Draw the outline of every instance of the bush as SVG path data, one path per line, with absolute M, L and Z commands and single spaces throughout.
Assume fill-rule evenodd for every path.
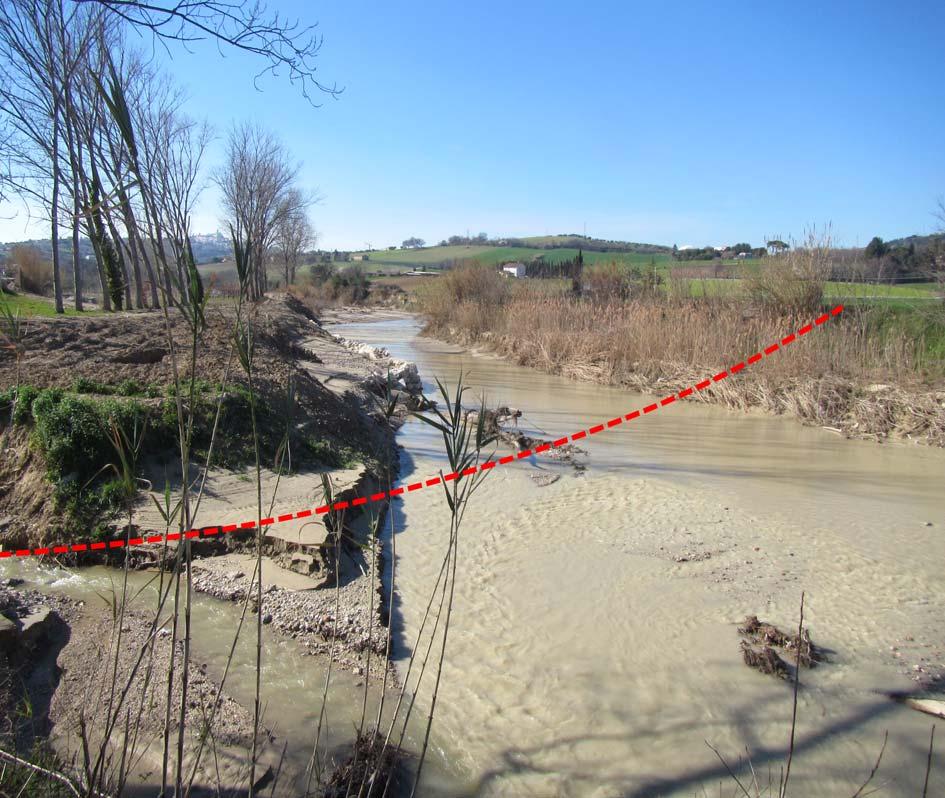
M 23 425 L 32 422 L 32 405 L 39 392 L 36 388 L 30 385 L 22 385 L 17 388 L 12 387 L 0 393 L 0 426 L 6 423 L 11 409 L 13 409 L 12 424 L 17 425 Z
M 56 502 L 73 522 L 93 527 L 124 507 L 128 501 L 127 488 L 109 467 L 119 459 L 112 441 L 112 427 L 117 426 L 129 440 L 141 435 L 147 419 L 147 410 L 135 402 L 112 401 L 100 402 L 52 389 L 39 392 L 32 404 L 35 442 L 45 458 L 48 478 L 54 485 Z M 171 439 L 159 423 L 148 434 L 152 444 L 167 445 Z
M 40 445 L 46 459 L 50 479 L 55 482 L 73 474 L 90 477 L 110 460 L 108 432 L 103 415 L 95 403 L 75 396 L 58 396 L 48 391 L 42 391 L 33 403 L 33 415 L 36 439 Z
M 631 282 L 630 275 L 613 261 L 605 266 L 586 271 L 582 283 L 582 293 L 590 299 L 597 302 L 604 303 L 614 301 L 624 301 L 631 296 Z
M 11 254 L 11 259 L 18 267 L 20 287 L 27 292 L 42 295 L 48 294 L 53 285 L 53 272 L 51 263 L 43 258 L 42 253 L 34 247 L 28 246 L 16 246 Z
M 72 390 L 76 393 L 81 394 L 94 394 L 109 395 L 114 392 L 113 387 L 93 379 L 80 377 L 73 382 Z
M 334 273 L 329 281 L 331 288 L 332 299 L 339 300 L 349 303 L 356 303 L 363 302 L 368 296 L 370 292 L 370 284 L 361 266 L 351 266 L 340 272 Z
M 462 326 L 480 333 L 490 328 L 492 317 L 513 295 L 513 284 L 519 281 L 505 277 L 496 268 L 475 262 L 470 262 L 445 272 L 442 277 L 433 278 L 419 290 L 418 295 L 425 312 L 437 323 L 442 323 L 461 315 L 463 319 Z
M 147 389 L 136 380 L 132 379 L 126 379 L 119 383 L 117 387 L 117 393 L 122 396 L 135 396 L 144 395 Z

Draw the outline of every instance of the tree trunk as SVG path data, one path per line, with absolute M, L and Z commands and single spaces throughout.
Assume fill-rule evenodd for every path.
M 75 217 L 73 227 L 72 242 L 73 240 L 73 265 L 74 273 L 73 277 L 74 295 L 74 304 L 75 310 L 79 312 L 83 311 L 82 288 L 81 261 L 79 250 L 80 239 L 79 204 L 79 200 L 75 198 L 73 206 Z
M 145 307 L 144 295 L 138 251 L 138 240 L 135 220 L 128 200 L 123 189 L 119 189 L 119 197 L 124 223 L 128 236 L 128 244 L 136 288 L 136 306 L 139 310 Z M 152 275 L 150 279 L 153 294 L 152 299 L 152 307 L 157 307 L 156 291 Z M 140 254 L 145 257 L 142 245 Z M 148 270 L 150 276 L 150 267 L 148 263 Z
M 53 181 L 51 209 L 51 226 L 54 292 L 56 313 L 64 313 L 61 278 L 59 244 L 58 211 L 60 184 L 60 172 L 58 166 L 59 114 L 59 100 L 58 96 L 54 98 L 53 109 L 52 158 L 53 167 L 52 172 Z
M 71 94 L 67 85 L 64 96 L 65 104 L 65 122 L 66 142 L 72 178 L 73 210 L 73 264 L 74 306 L 77 311 L 83 311 L 81 261 L 79 250 L 81 207 L 82 199 L 80 185 L 81 144 L 75 134 L 74 127 L 74 110 L 72 104 Z

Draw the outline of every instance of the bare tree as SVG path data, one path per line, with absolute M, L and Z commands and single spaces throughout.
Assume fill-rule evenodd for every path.
M 294 189 L 290 192 L 289 204 L 296 209 L 283 215 L 277 224 L 274 235 L 274 248 L 283 268 L 284 283 L 286 287 L 295 283 L 297 268 L 304 252 L 316 245 L 317 236 L 308 217 L 308 204 L 298 190 Z
M 64 128 L 66 93 L 87 53 L 90 8 L 81 9 L 62 0 L 8 0 L 0 14 L 0 105 L 13 139 L 13 168 L 7 171 L 6 180 L 24 197 L 33 197 L 48 212 L 52 250 L 54 293 L 57 312 L 63 312 L 61 269 L 59 238 L 62 189 L 69 186 L 69 162 L 63 161 L 66 136 Z
M 259 300 L 268 288 L 267 255 L 276 240 L 276 232 L 284 218 L 303 212 L 313 201 L 295 187 L 299 166 L 291 162 L 287 149 L 274 135 L 251 123 L 244 123 L 233 128 L 228 136 L 225 165 L 214 174 L 214 180 L 222 192 L 224 211 L 234 239 L 244 243 L 248 293 L 251 300 Z
M 323 43 L 314 25 L 302 26 L 299 21 L 285 18 L 258 0 L 247 2 L 236 0 L 120 0 L 77 0 L 81 3 L 96 4 L 135 28 L 151 32 L 161 42 L 181 42 L 186 46 L 199 40 L 212 40 L 222 47 L 230 47 L 259 56 L 266 65 L 257 75 L 275 74 L 280 70 L 287 70 L 290 82 L 300 87 L 303 96 L 312 101 L 312 90 L 335 96 L 341 91 L 337 86 L 324 84 L 316 79 L 316 58 Z

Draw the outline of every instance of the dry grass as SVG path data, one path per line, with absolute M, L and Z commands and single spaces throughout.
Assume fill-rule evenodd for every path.
M 629 301 L 574 298 L 562 292 L 552 296 L 528 282 L 507 280 L 487 268 L 454 271 L 421 293 L 420 305 L 429 318 L 431 333 L 457 341 L 485 345 L 519 363 L 578 379 L 620 385 L 636 390 L 661 393 L 675 392 L 740 361 L 807 323 L 820 312 L 821 302 L 813 303 L 810 275 L 803 270 L 758 278 L 767 288 L 756 302 L 735 298 L 698 298 L 670 295 Z M 700 393 L 698 398 L 738 408 L 759 407 L 774 413 L 792 414 L 808 423 L 838 428 L 853 436 L 880 438 L 895 434 L 945 446 L 945 363 L 928 356 L 929 344 L 913 331 L 890 322 L 890 314 L 867 307 L 852 307 L 830 325 L 764 362 L 764 368 L 747 369 L 737 380 L 723 381 Z M 817 269 L 817 252 L 796 257 L 808 258 L 806 269 Z

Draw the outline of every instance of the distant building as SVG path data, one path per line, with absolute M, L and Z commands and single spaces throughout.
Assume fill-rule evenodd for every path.
M 524 263 L 518 262 L 503 264 L 502 270 L 505 275 L 517 278 L 524 278 L 526 275 L 526 267 Z
M 351 256 L 351 261 L 369 261 L 369 254 L 356 254 Z

